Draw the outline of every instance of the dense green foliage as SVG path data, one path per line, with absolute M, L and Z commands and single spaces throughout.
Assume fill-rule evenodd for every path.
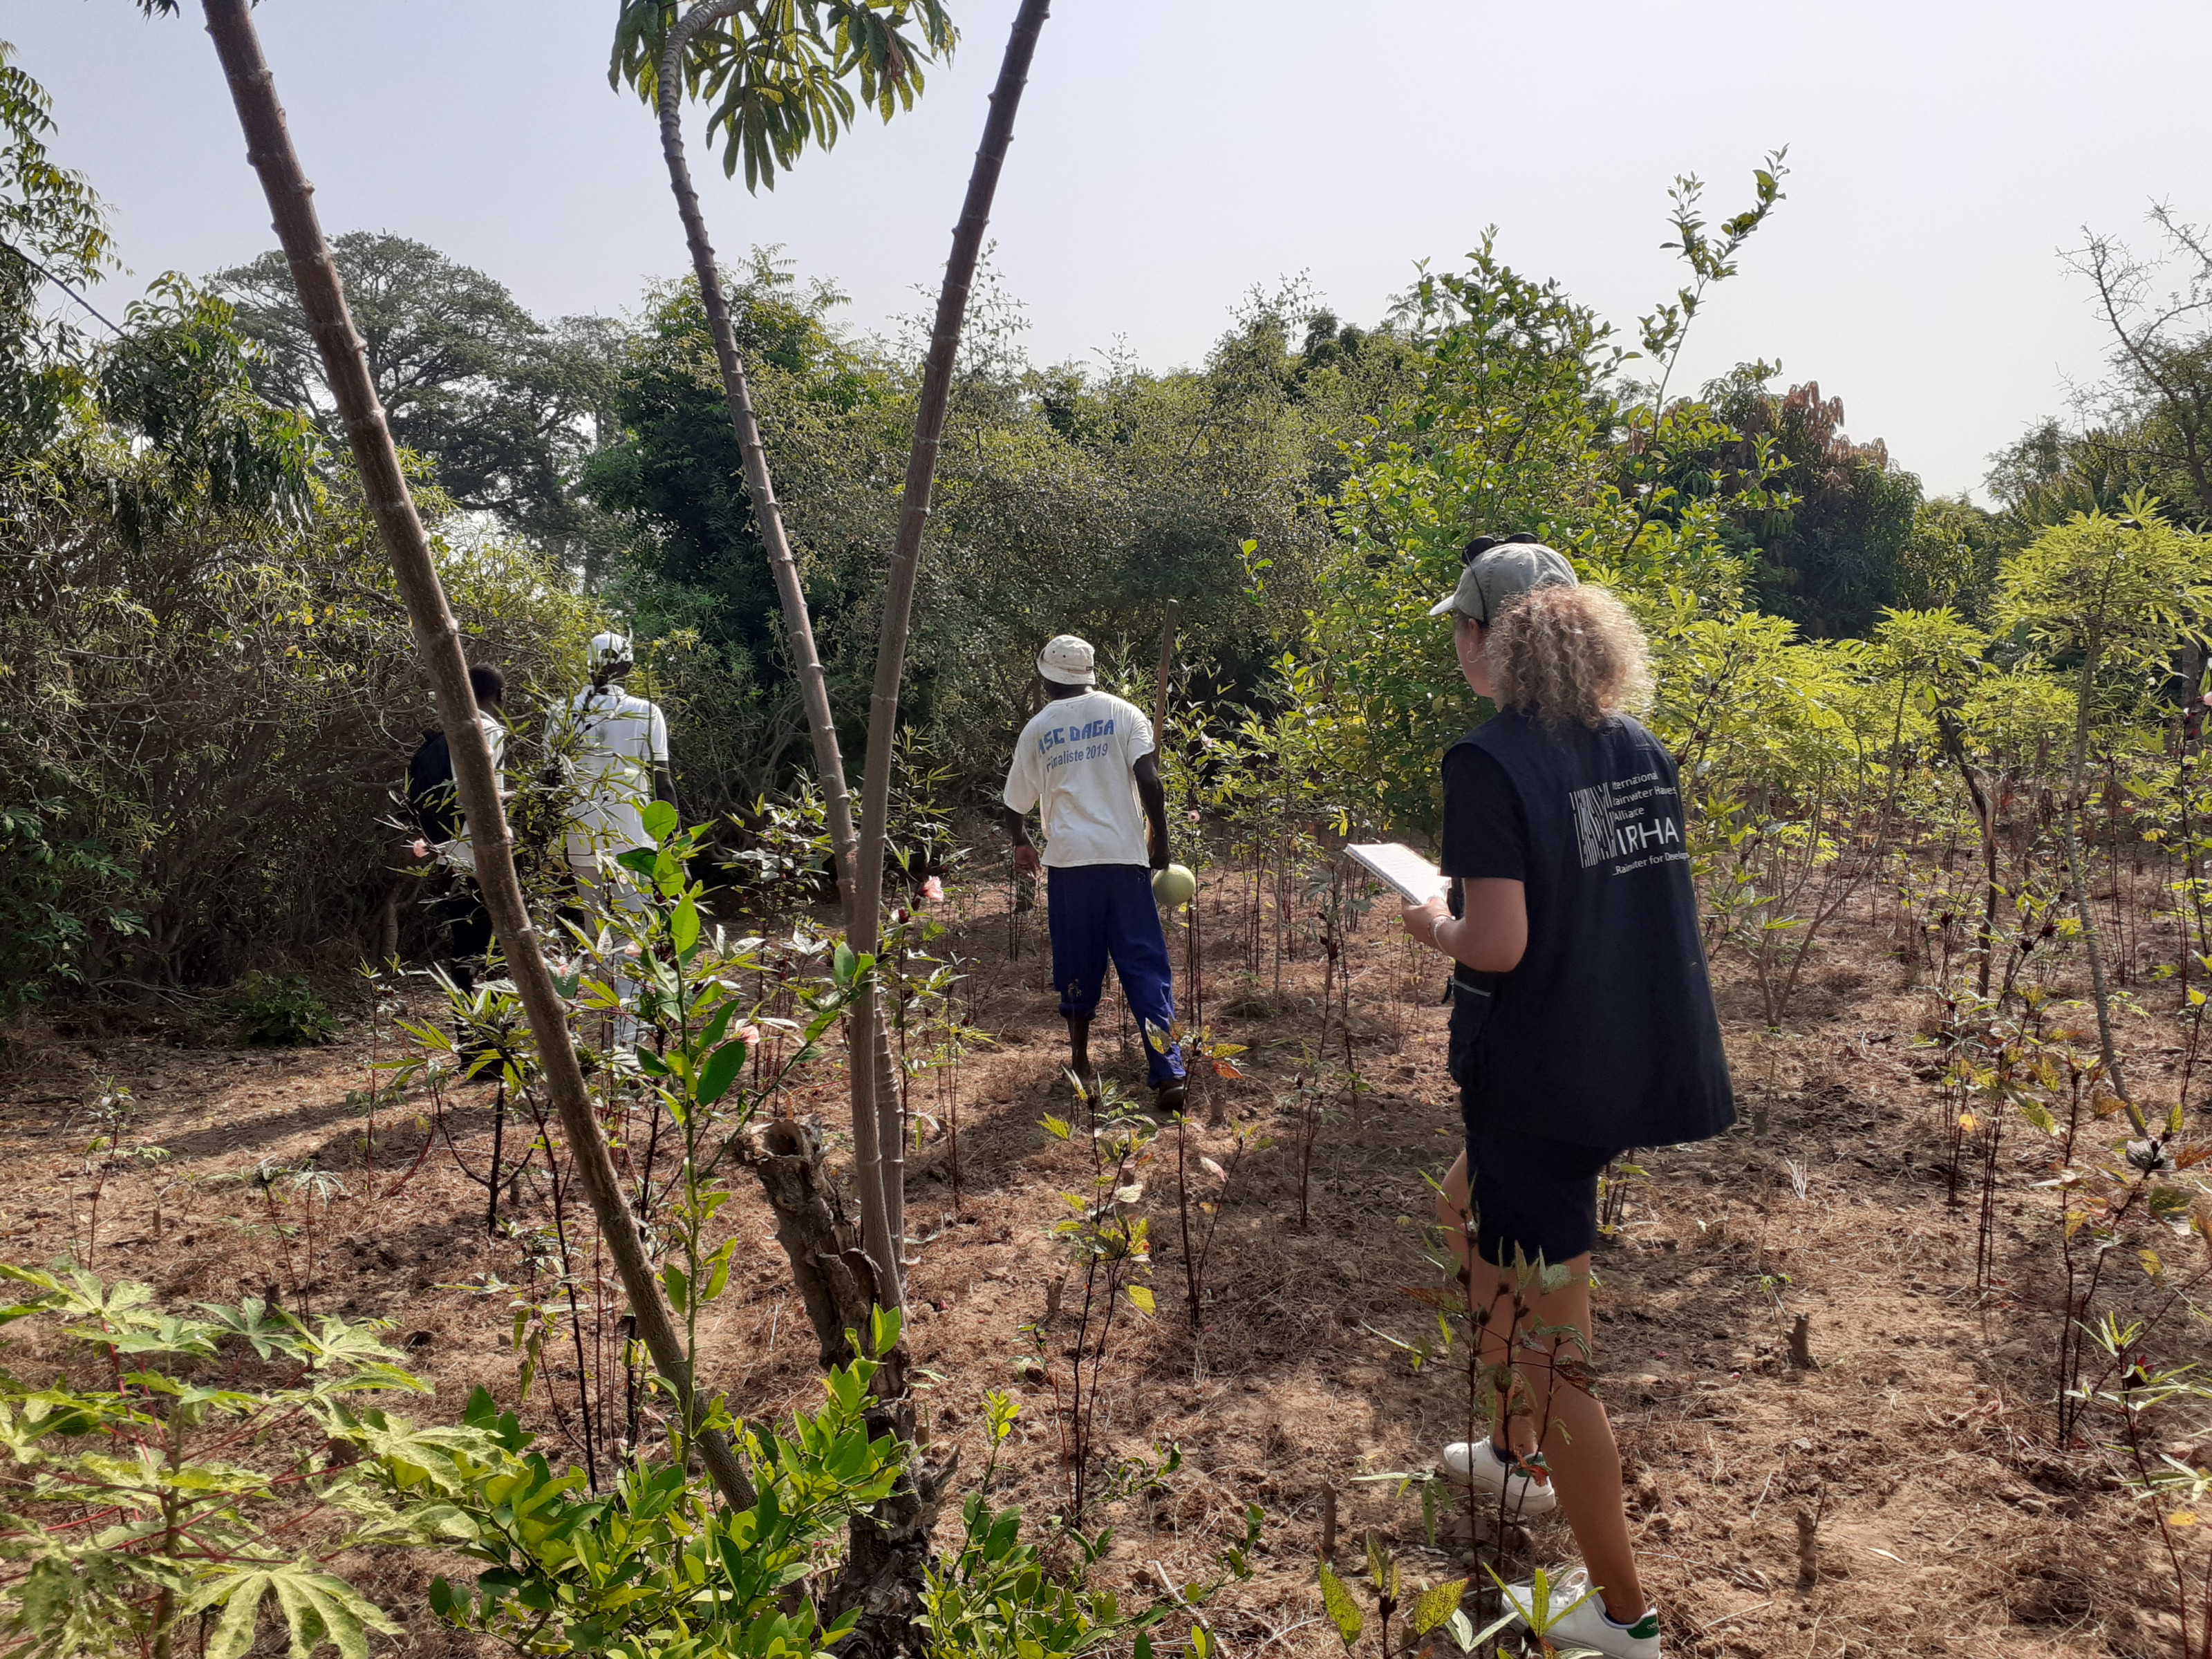
M 0 261 L 0 373 L 9 386 L 0 428 L 0 1006 L 65 985 L 185 978 L 222 981 L 270 951 L 300 956 L 336 939 L 347 959 L 410 933 L 412 883 L 397 872 L 390 793 L 428 716 L 404 613 L 339 454 L 317 438 L 312 398 L 295 407 L 267 400 L 273 358 L 248 338 L 230 302 L 175 277 L 160 280 L 114 331 L 96 337 L 49 319 L 50 275 L 92 276 L 106 253 L 98 205 L 84 184 L 39 159 L 42 94 L 11 77 L 8 236 L 19 257 Z M 456 519 L 434 489 L 425 502 L 455 531 L 444 544 L 447 582 L 465 626 L 521 685 L 562 670 L 597 615 L 550 552 Z
M 12 694 L 0 719 L 0 775 L 8 841 L 0 875 L 0 925 L 10 936 L 6 988 L 19 995 L 66 979 L 225 978 L 263 950 L 306 951 L 336 935 L 352 956 L 379 943 L 387 908 L 410 896 L 394 865 L 391 792 L 429 715 L 403 608 L 344 471 L 318 458 L 307 427 L 253 398 L 246 386 L 246 350 L 222 301 L 178 287 L 163 303 L 133 308 L 125 336 L 81 358 L 84 383 L 54 441 L 15 468 L 7 482 L 23 509 L 2 529 L 12 579 L 0 588 L 0 653 Z M 564 661 L 592 619 L 568 576 L 528 546 L 483 538 L 447 544 L 447 580 L 477 646 L 524 685 Z
M 229 1001 L 241 1033 L 250 1043 L 274 1046 L 307 1046 L 327 1042 L 336 1030 L 336 1021 L 326 1002 L 302 975 L 290 974 L 274 975 L 253 969 L 241 977 L 233 989 Z
M 2079 505 L 2121 511 L 2122 483 L 2188 483 L 2189 342 L 2166 317 L 2094 430 L 2031 432 L 1992 475 L 2003 512 L 1929 500 L 1880 445 L 1846 437 L 1838 401 L 1753 363 L 1690 398 L 1668 389 L 1683 339 L 1781 198 L 1776 160 L 1744 211 L 1708 228 L 1693 179 L 1678 185 L 1672 221 L 1685 286 L 1643 320 L 1633 350 L 1570 295 L 1506 267 L 1487 241 L 1456 267 L 1426 269 L 1377 326 L 1349 326 L 1295 289 L 1250 297 L 1204 363 L 1176 372 L 1030 362 L 1020 310 L 986 274 L 956 384 L 909 648 L 906 755 L 945 808 L 987 799 L 1010 736 L 1036 704 L 1035 644 L 1062 629 L 1093 638 L 1114 680 L 1146 701 L 1166 601 L 1178 605 L 1180 791 L 1231 822 L 1263 811 L 1311 827 L 1431 825 L 1437 750 L 1477 714 L 1425 612 L 1471 531 L 1539 532 L 1632 599 L 1659 646 L 1658 725 L 1723 801 L 1772 797 L 1833 766 L 1907 757 L 1909 719 L 1877 740 L 1891 683 L 1862 646 L 1889 607 L 1944 608 L 1987 624 L 2002 561 Z M 354 495 L 306 332 L 275 254 L 224 272 L 212 291 L 169 278 L 101 338 L 55 321 L 56 278 L 82 283 L 110 257 L 97 199 L 45 159 L 43 93 L 8 65 L 7 288 L 0 295 L 9 582 L 0 588 L 0 996 L 19 1000 L 70 982 L 228 979 L 263 955 L 377 952 L 423 936 L 392 789 L 428 716 L 397 599 Z M 455 602 L 478 654 L 508 670 L 522 782 L 552 706 L 576 682 L 576 644 L 611 611 L 646 641 L 640 683 L 670 708 L 684 802 L 723 856 L 752 849 L 726 816 L 805 784 L 804 726 L 695 289 L 660 285 L 630 320 L 533 319 L 495 279 L 398 236 L 351 234 L 336 245 L 395 428 L 415 452 Z M 859 337 L 839 325 L 836 290 L 758 253 L 728 288 L 849 752 L 854 752 L 916 389 L 919 338 Z M 950 46 L 933 9 L 878 6 L 794 11 L 793 74 L 876 72 L 866 100 L 897 107 L 884 54 Z M 629 13 L 617 70 L 648 91 L 662 9 Z M 2045 661 L 2026 637 L 1992 641 L 1992 665 L 2033 679 Z M 790 160 L 762 128 L 759 177 Z M 732 119 L 759 91 L 720 86 Z M 526 835 L 549 836 L 555 816 L 521 812 Z M 865 11 L 895 33 L 860 39 Z
M 667 1659 L 820 1659 L 860 1619 L 858 1606 L 820 1624 L 806 1595 L 790 1595 L 853 1518 L 890 1492 L 907 1449 L 891 1435 L 871 1434 L 866 1416 L 875 1360 L 865 1358 L 829 1370 L 823 1407 L 794 1415 L 788 1437 L 767 1425 L 735 1425 L 759 1498 L 748 1510 L 724 1508 L 678 1463 L 629 1462 L 607 1492 L 586 1492 L 582 1470 L 556 1472 L 512 1413 L 501 1413 L 486 1390 L 475 1391 L 464 1420 L 477 1435 L 440 1447 L 435 1456 L 404 1445 L 383 1460 L 392 1484 L 418 1508 L 442 1516 L 459 1552 L 479 1563 L 472 1589 L 435 1580 L 429 1597 L 432 1612 L 455 1628 L 490 1634 L 520 1655 L 663 1655 Z
M 1006 303 L 983 306 L 953 396 L 910 652 L 909 718 L 924 737 L 961 754 L 963 782 L 980 783 L 992 762 L 958 734 L 988 730 L 993 750 L 1033 708 L 1036 641 L 1066 629 L 1084 632 L 1118 662 L 1151 659 L 1166 599 L 1180 603 L 1186 650 L 1248 684 L 1280 640 L 1295 637 L 1334 545 L 1315 484 L 1341 471 L 1334 434 L 1401 369 L 1402 343 L 1305 318 L 1288 301 L 1252 304 L 1200 373 L 1160 376 L 1123 365 L 1097 377 L 1071 367 L 1035 370 L 1018 354 L 1019 312 Z M 581 489 L 631 532 L 631 546 L 607 592 L 660 647 L 653 666 L 692 746 L 714 758 L 686 776 L 705 810 L 727 809 L 787 780 L 804 738 L 781 653 L 781 630 L 696 293 L 687 284 L 656 293 L 622 361 L 617 402 L 624 435 L 590 461 Z M 841 711 L 865 702 L 883 556 L 891 539 L 917 383 L 914 352 L 836 333 L 834 289 L 802 286 L 765 256 L 731 290 L 784 503 Z

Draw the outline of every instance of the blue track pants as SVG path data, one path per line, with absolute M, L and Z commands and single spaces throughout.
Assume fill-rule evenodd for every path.
M 1048 904 L 1054 978 L 1060 993 L 1060 1012 L 1086 1020 L 1093 1014 L 1101 994 L 1109 955 L 1147 1050 L 1149 1081 L 1153 1087 L 1184 1075 L 1184 1064 L 1176 1045 L 1160 1047 L 1147 1026 L 1163 1036 L 1175 1021 L 1170 964 L 1148 869 L 1133 864 L 1048 867 Z

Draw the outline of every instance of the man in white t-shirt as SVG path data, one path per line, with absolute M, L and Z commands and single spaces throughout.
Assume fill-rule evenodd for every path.
M 571 869 L 585 895 L 592 894 L 602 880 L 602 862 L 624 852 L 653 844 L 641 819 L 643 805 L 656 799 L 675 804 L 665 718 L 651 701 L 629 695 L 618 679 L 635 666 L 629 638 L 611 632 L 594 636 L 586 650 L 592 684 L 576 694 L 568 712 L 574 731 L 574 749 L 568 760 L 569 781 L 578 797 L 568 825 L 567 852 Z
M 1136 706 L 1096 688 L 1092 647 L 1065 634 L 1048 641 L 1037 662 L 1051 699 L 1019 735 L 1002 795 L 1018 867 L 1029 875 L 1045 870 L 1054 977 L 1069 1029 L 1073 1070 L 1087 1081 L 1091 1076 L 1087 1039 L 1109 956 L 1146 1045 L 1149 1079 L 1164 1111 L 1181 1111 L 1185 1093 L 1183 1061 L 1166 1036 L 1175 1020 L 1170 964 L 1148 872 L 1169 864 L 1165 805 L 1150 721 Z M 1047 842 L 1042 860 L 1028 833 L 1026 815 L 1038 809 Z

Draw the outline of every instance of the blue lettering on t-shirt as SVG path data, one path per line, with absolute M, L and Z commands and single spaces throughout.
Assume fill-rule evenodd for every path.
M 1085 743 L 1111 737 L 1115 731 L 1115 718 L 1111 715 L 1091 720 L 1079 726 L 1057 727 L 1039 734 L 1037 746 L 1040 755 L 1049 756 L 1054 749 L 1066 744 Z M 1073 754 L 1060 757 L 1054 762 L 1079 758 L 1084 757 Z

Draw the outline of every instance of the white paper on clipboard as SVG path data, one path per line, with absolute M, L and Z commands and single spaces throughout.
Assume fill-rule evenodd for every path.
M 1423 903 L 1444 893 L 1449 880 L 1434 865 L 1407 846 L 1399 843 L 1347 844 L 1345 853 L 1408 902 Z

